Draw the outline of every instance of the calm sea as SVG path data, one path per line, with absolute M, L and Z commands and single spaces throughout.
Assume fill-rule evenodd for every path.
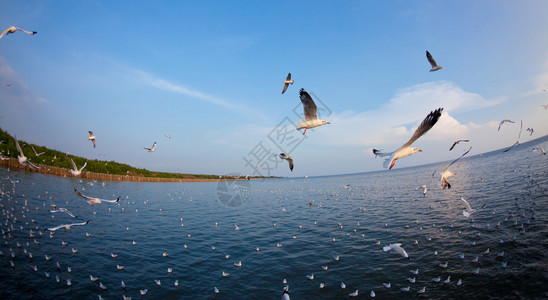
M 122 299 L 122 295 L 136 299 L 280 299 L 286 278 L 292 299 L 347 299 L 349 293 L 359 290 L 358 298 L 369 298 L 372 290 L 378 298 L 496 299 L 507 298 L 548 298 L 548 157 L 531 150 L 536 146 L 548 147 L 548 136 L 516 147 L 505 154 L 500 151 L 464 158 L 451 168 L 457 175 L 449 179 L 452 189 L 439 189 L 439 175 L 449 162 L 403 169 L 340 176 L 219 183 L 139 183 L 90 181 L 0 169 L 0 193 L 2 238 L 0 248 L 0 299 L 109 299 Z M 75 187 L 85 194 L 105 199 L 122 198 L 119 204 L 104 203 L 91 206 L 72 192 Z M 69 231 L 59 230 L 52 236 L 43 229 L 63 224 L 81 222 L 91 220 L 87 226 L 73 226 Z M 409 260 L 395 253 L 385 253 L 381 247 L 399 242 L 410 256 Z M 464 204 L 460 197 L 465 198 L 476 211 L 469 219 L 463 216 Z M 60 212 L 50 213 L 53 204 L 70 210 L 76 218 Z M 429 187 L 425 197 L 417 188 L 423 185 Z M 456 147 L 455 158 L 468 147 Z M 90 281 L 90 275 L 99 278 L 96 282 Z M 144 289 L 149 290 L 144 297 L 139 294 Z M 417 276 L 409 271 L 419 269 Z M 416 293 L 425 287 L 423 295 Z M 120 288 L 123 280 L 127 289 Z M 233 265 L 241 261 L 241 268 Z M 313 274 L 313 281 L 305 277 Z M 214 294 L 214 286 L 221 292 Z M 400 291 L 409 286 L 409 292 Z M 222 272 L 231 274 L 223 278 Z

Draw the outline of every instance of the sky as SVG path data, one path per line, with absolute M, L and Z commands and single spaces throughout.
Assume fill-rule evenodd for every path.
M 522 142 L 548 135 L 548 110 L 540 105 L 548 104 L 548 22 L 546 1 L 403 1 L 113 1 L 20 1 L 16 4 L 0 0 L 0 29 L 16 26 L 39 33 L 32 36 L 19 31 L 0 38 L 0 127 L 22 140 L 91 159 L 112 160 L 155 171 L 203 174 L 239 174 L 291 177 L 357 173 L 382 170 L 383 160 L 372 155 L 372 148 L 392 151 L 402 146 L 429 112 L 441 107 L 443 113 L 437 124 L 412 145 L 424 151 L 397 161 L 396 168 L 453 160 L 472 146 L 470 156 L 510 146 L 516 141 L 523 120 Z M 304 136 L 294 128 L 303 114 L 298 92 L 302 88 L 309 92 L 317 104 L 319 117 L 332 123 L 308 130 Z M 431 73 L 425 50 L 429 51 L 444 69 Z M 293 172 L 277 156 L 281 151 L 293 157 L 295 164 Z M 295 83 L 282 95 L 283 82 L 289 71 Z M 469 143 L 447 150 L 456 139 L 470 139 Z M 87 139 L 89 130 L 94 132 L 97 142 L 95 150 Z M 498 123 L 509 118 L 517 123 L 507 123 L 497 132 Z M 155 141 L 158 145 L 152 154 L 146 151 Z M 525 128 L 534 128 L 532 137 Z

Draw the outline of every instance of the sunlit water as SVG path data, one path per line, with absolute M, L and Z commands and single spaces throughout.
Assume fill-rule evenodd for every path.
M 226 196 L 243 200 L 243 205 L 233 207 L 222 204 L 217 183 L 153 183 L 97 182 L 0 169 L 3 238 L 0 242 L 0 299 L 98 299 L 121 299 L 122 295 L 140 299 L 140 290 L 149 289 L 143 298 L 162 299 L 279 299 L 286 278 L 292 299 L 327 299 L 348 298 L 349 293 L 359 290 L 359 298 L 369 298 L 371 290 L 380 298 L 537 298 L 548 297 L 548 175 L 548 161 L 546 156 L 531 150 L 538 145 L 547 147 L 547 137 L 505 152 L 500 151 L 462 159 L 451 168 L 458 174 L 450 179 L 452 190 L 439 189 L 439 173 L 449 162 L 418 167 L 352 175 L 229 183 Z M 106 203 L 90 206 L 72 191 L 76 187 L 84 193 L 106 199 L 122 198 L 119 204 Z M 69 231 L 57 230 L 52 238 L 44 228 L 91 219 L 87 226 L 74 226 Z M 411 259 L 383 251 L 382 247 L 391 243 L 401 243 Z M 478 211 L 469 218 L 463 217 L 461 195 Z M 63 213 L 49 213 L 52 204 L 68 209 L 76 215 L 74 219 Z M 425 197 L 417 187 L 427 185 L 429 189 Z M 465 146 L 454 150 L 456 157 L 465 151 Z M 249 183 L 249 193 L 236 194 Z M 419 269 L 419 275 L 410 274 L 410 269 Z M 408 286 L 411 291 L 403 293 L 400 288 Z M 90 281 L 90 275 L 100 278 L 97 282 Z M 408 277 L 416 277 L 416 283 L 409 283 Z M 221 291 L 218 296 L 213 291 L 215 286 Z M 121 281 L 125 282 L 127 289 L 120 288 Z M 382 283 L 390 283 L 392 288 L 385 288 Z M 425 286 L 425 294 L 416 294 Z M 102 291 L 99 281 L 108 289 Z M 306 278 L 314 273 L 314 281 Z M 241 260 L 242 267 L 233 266 Z M 438 266 L 447 262 L 446 269 Z

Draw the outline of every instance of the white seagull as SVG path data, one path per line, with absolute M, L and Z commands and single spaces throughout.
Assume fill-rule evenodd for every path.
M 373 149 L 373 153 L 377 156 L 383 157 L 388 156 L 384 162 L 384 167 L 391 169 L 395 164 L 396 160 L 400 159 L 413 154 L 417 152 L 421 152 L 423 151 L 415 147 L 411 148 L 410 146 L 419 138 L 432 128 L 436 123 L 440 117 L 442 112 L 443 108 L 438 108 L 438 109 L 429 113 L 416 130 L 410 140 L 397 150 L 393 152 L 389 153 L 381 153 L 378 149 Z
M 423 185 L 420 187 L 416 189 L 420 189 L 422 192 L 424 196 L 426 196 L 427 190 L 428 190 L 426 185 Z
M 32 149 L 35 154 L 35 156 L 39 156 L 45 153 L 46 152 L 41 152 L 39 153 L 35 150 L 33 146 L 31 146 Z
M 0 33 L 0 39 L 5 35 L 15 33 L 17 29 L 18 30 L 19 30 L 26 33 L 30 35 L 34 35 L 38 33 L 35 31 L 30 31 L 24 30 L 20 28 L 13 26 L 11 26 Z
M 452 172 L 448 169 L 461 158 L 464 156 L 469 153 L 472 148 L 471 146 L 467 151 L 448 165 L 446 169 L 442 172 L 441 176 L 440 185 L 442 189 L 449 188 L 451 188 L 451 186 L 447 179 L 448 178 L 457 174 Z
M 288 73 L 286 80 L 282 81 L 284 82 L 284 86 L 282 92 L 282 94 L 284 94 L 290 84 L 292 85 L 294 82 L 295 81 L 291 80 L 291 73 Z
M 303 136 L 305 134 L 307 129 L 316 127 L 321 126 L 327 124 L 331 124 L 328 122 L 323 120 L 319 120 L 317 116 L 317 107 L 315 103 L 309 94 L 305 90 L 301 88 L 300 93 L 300 98 L 303 105 L 304 111 L 304 118 L 300 120 L 298 124 L 296 129 L 299 130 L 304 128 Z
M 87 159 L 81 168 L 79 170 L 71 157 L 67 155 L 67 156 L 69 159 L 73 168 L 73 169 L 70 170 L 70 172 L 73 176 L 78 177 L 81 173 L 83 169 L 87 164 Z
M 70 230 L 71 226 L 80 226 L 87 225 L 90 221 L 89 219 L 88 221 L 80 223 L 66 224 L 61 225 L 54 227 L 46 228 L 45 231 L 49 231 L 52 232 L 57 230 L 63 228 L 66 230 L 64 231 Z
M 79 192 L 75 187 L 74 189 L 75 193 L 79 196 L 88 200 L 87 202 L 91 205 L 95 204 L 99 204 L 103 202 L 114 203 L 120 202 L 119 201 L 121 197 L 116 198 L 118 199 L 113 200 L 109 200 L 101 199 L 84 195 Z
M 401 246 L 403 244 L 399 243 L 394 243 L 396 244 L 392 244 L 383 247 L 383 250 L 388 253 L 393 250 L 397 253 L 408 259 L 410 259 L 410 258 L 406 252 Z
M 96 146 L 96 138 L 93 133 L 92 131 L 88 131 L 89 133 L 89 135 L 88 140 L 92 141 L 94 149 Z
M 431 67 L 430 72 L 436 71 L 444 68 L 442 67 L 444 66 L 438 66 L 436 62 L 432 56 L 429 52 L 430 51 L 426 51 L 426 54 L 428 62 L 430 63 L 432 68 Z
M 52 213 L 60 212 L 65 213 L 74 218 L 77 217 L 71 213 L 68 209 L 64 208 L 58 208 L 55 206 L 54 205 L 54 210 L 48 210 Z
M 290 171 L 292 171 L 294 166 L 293 159 L 289 156 L 284 153 L 280 153 L 279 156 L 280 158 L 285 160 L 287 161 L 289 165 Z
M 158 143 L 154 142 L 151 148 L 145 148 L 147 147 L 143 148 L 149 151 L 147 152 L 154 152 L 155 150 L 155 148 L 157 144 Z
M 544 155 L 546 156 L 546 153 L 543 147 L 539 146 L 537 147 L 536 147 L 532 150 L 534 151 L 538 151 Z
M 20 164 L 24 166 L 28 164 L 29 166 L 30 167 L 34 169 L 41 169 L 41 168 L 31 163 L 24 154 L 20 146 L 16 137 L 15 135 L 14 138 L 14 139 L 16 147 L 19 153 L 18 158 L 19 165 Z
M 502 152 L 506 152 L 513 148 L 515 146 L 520 144 L 520 139 L 522 131 L 523 123 L 521 120 L 520 130 L 517 140 L 512 146 Z
M 469 140 L 458 140 L 456 141 L 452 144 L 452 145 L 449 150 L 450 151 L 458 144 L 462 142 L 469 142 Z
M 463 215 L 468 218 L 472 214 L 475 212 L 476 212 L 476 210 L 471 208 L 470 204 L 461 196 L 460 198 L 464 203 L 465 207 L 466 205 L 466 210 L 463 210 Z

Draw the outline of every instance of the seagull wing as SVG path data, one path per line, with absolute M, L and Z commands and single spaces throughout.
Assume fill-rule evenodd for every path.
M 290 157 L 288 157 L 287 160 L 289 164 L 290 171 L 292 171 L 294 166 L 293 159 Z
M 69 155 L 69 159 L 73 168 L 74 171 L 78 171 L 78 169 L 76 165 L 70 156 Z
M 379 152 L 382 150 L 380 149 L 373 149 L 373 152 L 376 158 L 378 156 L 380 157 L 389 156 L 393 154 L 393 152 L 387 153 Z
M 6 29 L 0 33 L 0 38 L 1 38 L 13 28 L 14 27 L 10 27 Z
M 87 159 L 84 164 L 79 170 L 81 172 L 87 164 Z
M 309 94 L 303 89 L 301 89 L 300 92 L 300 99 L 303 105 L 304 109 L 304 115 L 306 120 L 313 120 L 317 119 L 317 107 L 315 103 Z
M 77 217 L 71 213 L 71 212 L 67 210 L 65 211 L 64 212 L 73 218 Z
M 92 139 L 92 142 L 95 149 L 96 147 L 96 140 L 94 139 Z
M 458 141 L 457 141 L 453 143 L 449 150 L 450 152 L 458 143 Z
M 38 32 L 32 31 L 33 32 L 25 30 L 21 28 L 18 28 L 16 29 L 31 35 L 34 35 Z
M 16 137 L 15 135 L 14 137 L 16 148 L 22 157 L 23 156 L 24 156 L 23 152 L 20 146 Z
M 59 229 L 68 226 L 64 224 L 62 225 L 57 226 L 55 227 L 47 228 L 44 230 L 49 231 L 55 231 Z
M 68 226 L 81 226 L 86 225 L 91 221 L 89 220 L 84 222 L 78 223 L 68 224 Z
M 450 163 L 444 171 L 444 172 L 448 171 L 451 166 L 463 157 L 469 153 L 472 148 L 471 146 L 468 150 L 459 157 Z M 443 174 L 442 175 L 443 177 Z
M 473 210 L 467 201 L 461 196 L 460 199 L 464 202 L 464 206 L 465 205 L 468 212 L 473 211 Z
M 82 194 L 75 188 L 74 190 L 77 195 L 81 197 L 86 199 L 91 200 L 94 198 L 87 196 L 86 196 Z
M 93 132 L 91 131 L 87 131 L 89 132 L 89 136 L 92 137 L 93 136 Z
M 437 63 L 436 62 L 432 56 L 428 51 L 426 51 L 426 55 L 428 60 L 432 67 L 433 68 L 437 67 Z
M 39 167 L 35 165 L 31 162 L 29 161 L 31 160 L 27 160 L 27 162 L 26 162 L 31 168 L 36 169 L 41 169 L 44 167 Z
M 438 108 L 437 110 L 433 111 L 431 111 L 418 127 L 415 132 L 411 138 L 407 143 L 402 146 L 402 148 L 407 147 L 408 147 L 420 137 L 423 135 L 433 127 L 436 123 L 440 117 L 442 112 L 443 108 Z
M 288 73 L 286 80 L 286 81 L 290 81 L 291 79 L 291 73 Z
M 284 94 L 287 89 L 289 84 L 287 83 L 285 83 L 282 91 L 282 94 Z
M 518 137 L 517 141 L 510 147 L 502 152 L 504 152 L 504 153 L 509 151 L 510 150 L 515 146 L 521 143 L 520 142 L 519 140 L 522 132 L 523 122 L 521 121 L 520 131 Z

